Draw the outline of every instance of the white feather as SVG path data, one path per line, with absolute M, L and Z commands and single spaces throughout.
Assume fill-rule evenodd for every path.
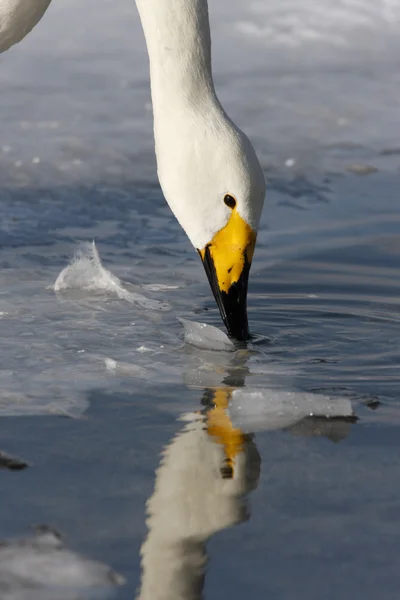
M 265 180 L 254 150 L 247 138 L 226 115 L 216 95 L 211 70 L 211 48 L 207 0 L 136 0 L 146 39 L 150 62 L 151 87 L 154 117 L 154 129 L 159 178 L 165 197 L 175 215 L 195 247 L 201 249 L 212 239 L 213 235 L 227 223 L 231 212 L 223 203 L 224 195 L 228 193 L 236 198 L 239 215 L 256 231 L 265 196 Z
M 29 33 L 42 17 L 44 13 L 49 5 L 51 0 L 0 0 L 0 51 L 1 53 L 20 41 Z

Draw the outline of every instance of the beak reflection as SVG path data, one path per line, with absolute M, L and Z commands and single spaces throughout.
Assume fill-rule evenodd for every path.
M 251 440 L 253 436 L 244 434 L 240 429 L 234 427 L 227 413 L 227 411 L 232 394 L 232 388 L 226 387 L 212 390 L 207 390 L 203 402 L 209 409 L 207 413 L 207 433 L 217 444 L 221 445 L 224 451 L 224 461 L 220 469 L 222 479 L 233 479 L 235 474 L 235 465 L 236 457 L 243 453 L 245 447 Z

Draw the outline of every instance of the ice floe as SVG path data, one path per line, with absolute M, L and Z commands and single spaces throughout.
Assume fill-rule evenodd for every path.
M 297 391 L 288 391 L 276 389 L 244 388 L 233 390 L 228 412 L 234 426 L 246 431 L 275 430 L 289 427 L 307 417 L 326 417 L 331 418 L 350 417 L 354 415 L 352 405 L 349 399 L 341 397 L 336 398 L 323 395 Z
M 72 260 L 59 274 L 54 284 L 54 291 L 60 292 L 67 290 L 81 290 L 93 292 L 101 292 L 115 296 L 130 303 L 139 305 L 143 308 L 151 310 L 169 310 L 169 304 L 168 303 L 148 298 L 139 293 L 130 291 L 126 289 L 120 279 L 103 267 L 95 242 L 83 244 L 79 247 Z
M 186 343 L 190 344 L 202 349 L 233 352 L 236 348 L 234 344 L 224 332 L 214 326 L 187 320 L 182 318 L 178 318 L 184 328 L 184 339 Z
M 124 578 L 107 565 L 83 556 L 67 548 L 57 532 L 45 526 L 37 527 L 33 535 L 20 539 L 0 541 L 0 595 L 3 600 L 67 600 L 110 598 L 115 588 L 125 583 Z

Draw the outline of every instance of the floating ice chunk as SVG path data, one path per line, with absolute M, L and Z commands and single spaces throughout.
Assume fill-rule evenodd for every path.
M 124 578 L 106 565 L 82 556 L 66 548 L 59 534 L 47 527 L 39 527 L 34 535 L 21 539 L 0 542 L 0 587 L 2 600 L 67 600 L 77 600 L 77 598 L 106 598 L 111 596 L 114 587 L 125 584 Z
M 219 329 L 210 325 L 187 320 L 182 318 L 177 319 L 181 322 L 184 328 L 184 338 L 185 342 L 193 345 L 199 348 L 217 351 L 227 351 L 231 352 L 235 350 L 235 346 L 226 334 Z
M 106 370 L 116 376 L 137 378 L 150 383 L 176 383 L 181 380 L 181 369 L 174 366 L 168 363 L 153 360 L 146 365 L 146 367 L 135 364 L 118 361 L 110 358 L 105 358 L 105 364 Z
M 142 346 L 138 347 L 136 351 L 141 353 L 152 352 L 153 350 L 152 348 L 144 345 L 140 345 Z
M 138 365 L 123 362 L 115 360 L 110 358 L 106 358 L 105 361 L 106 370 L 116 375 L 124 376 L 137 377 L 147 379 L 149 378 L 147 369 L 144 368 Z
M 69 289 L 81 289 L 93 291 L 101 290 L 114 292 L 118 294 L 120 286 L 119 279 L 103 268 L 95 243 L 90 244 L 84 244 L 76 253 L 70 264 L 60 272 L 54 285 L 54 290 L 59 291 Z
M 183 286 L 178 285 L 160 284 L 155 283 L 153 284 L 144 284 L 142 287 L 150 291 L 158 292 L 159 291 L 167 291 L 179 289 L 179 288 Z
M 113 372 L 115 372 L 117 367 L 117 361 L 116 361 L 113 359 L 109 358 L 105 358 L 105 365 L 107 370 Z
M 77 392 L 74 397 L 60 397 L 53 399 L 45 395 L 40 397 L 24 393 L 3 390 L 0 394 L 0 417 L 31 416 L 45 416 L 47 415 L 68 417 L 75 419 L 79 419 L 89 406 L 89 401 L 85 398 L 83 394 Z
M 70 264 L 61 271 L 56 280 L 54 286 L 54 291 L 59 292 L 71 289 L 89 291 L 109 293 L 129 302 L 150 310 L 169 310 L 169 304 L 148 298 L 140 294 L 126 290 L 121 281 L 109 271 L 103 267 L 98 251 L 94 242 L 82 245 L 73 258 Z
M 246 431 L 274 430 L 288 427 L 309 416 L 332 417 L 350 417 L 354 415 L 351 403 L 347 398 L 332 398 L 318 394 L 271 389 L 239 388 L 233 391 L 228 411 L 234 426 Z

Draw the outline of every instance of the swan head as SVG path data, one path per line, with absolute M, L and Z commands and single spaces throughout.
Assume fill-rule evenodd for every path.
M 211 288 L 229 335 L 237 340 L 246 340 L 250 337 L 247 316 L 247 292 L 249 273 L 255 246 L 258 227 L 265 196 L 265 178 L 250 140 L 222 113 L 192 120 L 186 131 L 170 131 L 169 135 L 156 129 L 156 150 L 160 183 L 167 201 L 178 220 L 201 257 Z M 164 142 L 167 137 L 170 143 L 166 146 Z M 183 118 L 178 127 L 182 127 Z

